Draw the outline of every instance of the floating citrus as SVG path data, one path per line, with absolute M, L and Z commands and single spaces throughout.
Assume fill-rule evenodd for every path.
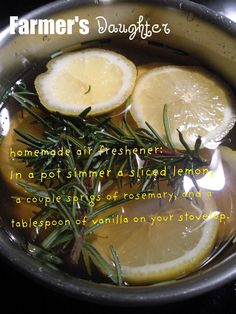
M 136 68 L 134 64 L 125 57 L 117 53 L 108 50 L 98 49 L 87 49 L 78 52 L 66 54 L 51 60 L 47 65 L 48 71 L 38 76 L 35 81 L 35 86 L 41 102 L 49 111 L 57 111 L 63 114 L 70 115 L 77 115 L 89 106 L 92 108 L 90 114 L 95 115 L 104 113 L 116 108 L 123 104 L 133 90 L 136 78 Z
M 185 198 L 181 198 L 172 204 L 167 201 L 162 202 L 162 207 L 159 202 L 152 200 L 138 201 L 132 201 L 122 206 L 121 211 L 123 219 L 119 218 L 118 223 L 106 223 L 96 231 L 95 235 L 92 236 L 92 243 L 101 254 L 112 264 L 110 252 L 110 245 L 113 245 L 120 260 L 124 280 L 131 284 L 136 284 L 153 283 L 159 281 L 172 279 L 186 274 L 199 267 L 202 262 L 206 259 L 214 246 L 219 224 L 219 220 L 214 218 L 218 213 L 214 199 L 207 196 L 207 191 L 202 190 L 198 204 L 191 202 Z M 114 212 L 118 210 L 118 207 L 113 209 Z
M 182 133 L 189 146 L 193 148 L 199 134 L 202 138 L 203 144 L 208 147 L 213 144 L 212 142 L 222 139 L 234 125 L 235 121 L 235 116 L 233 108 L 235 102 L 230 91 L 224 84 L 209 73 L 200 67 L 182 66 L 161 66 L 150 70 L 139 77 L 132 96 L 131 103 L 131 114 L 139 126 L 144 127 L 146 121 L 162 136 L 164 136 L 164 129 L 162 119 L 163 106 L 167 103 L 170 129 L 173 142 L 178 149 L 183 149 L 180 143 L 176 129 L 179 129 Z

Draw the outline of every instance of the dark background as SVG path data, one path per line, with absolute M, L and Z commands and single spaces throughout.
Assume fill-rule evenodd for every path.
M 82 312 L 83 311 L 98 313 L 108 313 L 121 312 L 125 313 L 140 312 L 172 314 L 176 312 L 183 314 L 192 313 L 204 314 L 220 312 L 227 314 L 236 314 L 236 281 L 229 284 L 202 296 L 191 300 L 175 304 L 171 304 L 159 307 L 133 309 L 121 308 L 114 308 L 106 306 L 96 305 L 91 303 L 78 301 L 52 291 L 40 286 L 35 282 L 21 274 L 10 266 L 4 261 L 0 261 L 0 279 L 1 291 L 0 298 L 1 312 L 4 308 L 8 311 L 22 313 L 31 313 L 36 310 L 45 311 L 49 311 L 50 307 L 56 312 L 60 310 L 66 313 L 70 311 Z M 0 14 L 0 27 L 7 25 L 9 20 L 9 15 L 21 15 L 43 4 L 48 3 L 52 1 L 32 0 L 9 0 L 1 3 Z M 203 4 L 204 4 L 236 21 L 236 0 L 198 0 L 194 1 Z

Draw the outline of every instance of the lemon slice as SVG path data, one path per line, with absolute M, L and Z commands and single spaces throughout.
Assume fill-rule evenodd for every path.
M 236 120 L 233 108 L 235 101 L 230 90 L 224 84 L 209 73 L 200 67 L 182 66 L 162 66 L 150 70 L 143 74 L 138 80 L 131 99 L 131 114 L 139 126 L 145 127 L 145 120 L 163 137 L 165 133 L 162 118 L 164 105 L 167 104 L 170 129 L 172 140 L 176 148 L 182 149 L 176 129 L 180 130 L 189 145 L 192 149 L 199 134 L 205 147 L 212 147 L 215 141 L 222 139 L 229 131 L 233 126 Z
M 224 213 L 227 217 L 221 225 L 220 223 L 220 229 L 218 235 L 218 242 L 227 241 L 231 236 L 236 235 L 236 193 L 235 189 L 236 177 L 236 152 L 228 147 L 224 146 L 220 146 L 219 149 L 223 165 L 223 170 L 224 174 L 221 180 L 225 181 L 224 186 L 221 190 L 214 194 L 214 199 L 216 202 L 218 208 L 223 210 Z
M 133 90 L 136 78 L 136 68 L 134 64 L 122 55 L 111 51 L 100 49 L 89 49 L 64 55 L 51 60 L 47 65 L 48 71 L 38 76 L 35 81 L 35 86 L 41 102 L 49 111 L 57 111 L 63 114 L 70 115 L 76 115 L 80 113 L 89 106 L 92 106 L 91 115 L 96 115 L 108 112 L 124 103 Z
M 197 204 L 184 198 L 177 200 L 172 204 L 167 200 L 163 201 L 161 208 L 158 200 L 147 200 L 131 201 L 121 207 L 122 213 L 114 223 L 106 223 L 97 230 L 91 241 L 94 246 L 107 261 L 112 264 L 110 249 L 110 245 L 113 245 L 120 260 L 123 276 L 125 281 L 130 284 L 143 284 L 154 283 L 160 281 L 174 279 L 180 276 L 185 275 L 199 267 L 204 260 L 209 256 L 215 243 L 219 224 L 219 220 L 212 218 L 213 213 L 217 213 L 216 205 L 213 198 L 208 197 L 206 190 L 201 190 L 202 195 Z M 183 219 L 187 213 L 189 219 Z M 151 217 L 156 217 L 154 223 Z M 133 222 L 136 218 L 140 222 Z M 124 221 L 128 216 L 128 222 Z

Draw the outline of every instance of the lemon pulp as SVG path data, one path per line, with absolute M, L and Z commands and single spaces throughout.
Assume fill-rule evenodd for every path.
M 160 66 L 147 71 L 138 78 L 131 100 L 131 114 L 139 126 L 146 127 L 145 123 L 146 121 L 163 137 L 165 136 L 162 115 L 164 105 L 167 104 L 168 110 L 168 116 L 171 134 L 172 139 L 177 149 L 184 149 L 180 142 L 176 128 L 180 130 L 189 145 L 192 149 L 199 134 L 202 138 L 203 144 L 207 147 L 211 147 L 215 141 L 218 141 L 224 137 L 234 125 L 235 121 L 234 109 L 235 101 L 230 91 L 224 84 L 209 73 L 200 67 L 184 66 Z
M 202 196 L 198 204 L 191 202 L 185 198 L 178 199 L 172 204 L 167 201 L 162 202 L 162 207 L 157 200 L 132 201 L 119 208 L 121 215 L 115 223 L 108 222 L 98 229 L 91 238 L 91 242 L 102 255 L 112 264 L 110 252 L 110 245 L 113 245 L 120 260 L 124 280 L 130 284 L 137 284 L 152 283 L 169 279 L 173 279 L 186 274 L 198 268 L 201 263 L 208 257 L 215 243 L 217 233 L 220 220 L 212 219 L 211 214 L 218 212 L 213 198 L 208 198 L 206 190 L 201 190 Z M 191 218 L 186 220 L 186 215 Z M 124 222 L 126 216 L 128 221 Z M 114 213 L 118 208 L 113 209 Z
M 51 60 L 47 65 L 48 71 L 38 76 L 35 81 L 35 86 L 41 102 L 49 111 L 57 111 L 63 114 L 74 115 L 78 114 L 90 106 L 92 107 L 91 114 L 93 115 L 105 113 L 122 105 L 131 93 L 135 84 L 136 76 L 136 66 L 129 60 L 120 54 L 108 50 L 98 49 L 88 49 L 64 55 Z

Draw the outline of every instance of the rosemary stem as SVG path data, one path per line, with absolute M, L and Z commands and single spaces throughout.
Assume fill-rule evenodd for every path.
M 79 233 L 75 236 L 74 243 L 70 253 L 70 260 L 72 264 L 78 264 L 82 250 L 83 244 L 84 244 L 85 234 L 85 227 L 83 224 L 82 226 Z

